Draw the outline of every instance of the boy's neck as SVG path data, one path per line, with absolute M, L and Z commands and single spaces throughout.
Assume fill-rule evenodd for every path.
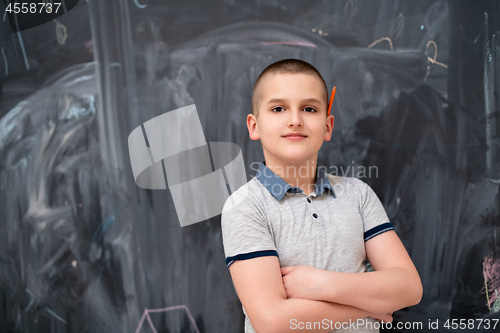
M 265 165 L 272 171 L 292 187 L 300 187 L 306 195 L 308 195 L 314 192 L 316 179 L 317 165 L 317 155 L 309 160 L 304 161 L 296 164 L 290 164 L 278 161 L 269 157 L 265 159 Z

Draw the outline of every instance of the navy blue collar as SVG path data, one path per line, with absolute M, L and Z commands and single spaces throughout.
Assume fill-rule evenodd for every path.
M 281 200 L 286 192 L 297 193 L 303 192 L 302 188 L 296 187 L 292 187 L 265 165 L 265 161 L 262 161 L 259 166 L 256 177 L 277 200 Z M 316 171 L 317 171 L 316 176 L 315 188 L 314 192 L 316 196 L 323 193 L 325 188 L 329 188 L 332 192 L 334 199 L 336 196 L 334 190 L 329 181 L 326 175 L 323 167 L 317 166 Z

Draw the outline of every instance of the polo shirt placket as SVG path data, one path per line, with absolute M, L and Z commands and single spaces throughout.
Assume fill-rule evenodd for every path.
M 287 183 L 280 177 L 273 172 L 266 166 L 265 161 L 262 161 L 259 166 L 258 172 L 256 177 L 277 200 L 281 200 L 284 195 L 296 194 L 300 194 L 305 197 L 307 210 L 310 212 L 310 218 L 313 223 L 318 226 L 323 226 L 323 220 L 318 211 L 316 211 L 312 199 L 322 194 L 327 189 L 332 191 L 335 198 L 334 190 L 324 172 L 323 168 L 316 168 L 315 189 L 313 193 L 306 195 L 300 187 L 293 187 Z

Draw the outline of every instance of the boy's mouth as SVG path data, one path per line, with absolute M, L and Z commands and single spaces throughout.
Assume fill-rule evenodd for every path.
M 291 137 L 289 138 L 298 137 L 307 137 L 307 135 L 300 133 L 289 133 L 285 135 L 282 136 L 285 137 Z

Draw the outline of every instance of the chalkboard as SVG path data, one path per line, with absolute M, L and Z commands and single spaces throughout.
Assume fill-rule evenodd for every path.
M 472 320 L 476 332 L 489 331 L 500 316 L 500 195 L 500 115 L 500 5 L 498 1 L 394 1 L 390 0 L 274 1 L 169 1 L 151 0 L 72 1 L 64 15 L 30 28 L 13 32 L 8 15 L 2 14 L 0 72 L 0 332 L 243 332 L 244 315 L 225 263 L 219 215 L 181 227 L 171 190 L 140 188 L 135 182 L 128 147 L 129 134 L 157 116 L 194 104 L 206 143 L 227 142 L 239 146 L 248 181 L 256 174 L 258 163 L 264 159 L 260 142 L 249 139 L 245 118 L 251 111 L 251 94 L 254 82 L 265 67 L 279 59 L 296 58 L 311 62 L 321 73 L 330 89 L 336 84 L 337 90 L 331 113 L 336 117 L 333 138 L 319 150 L 318 163 L 341 176 L 358 176 L 350 172 L 360 167 L 377 167 L 364 180 L 376 191 L 419 273 L 425 290 L 420 304 L 394 312 L 394 322 L 405 324 L 394 332 L 437 332 L 429 325 L 437 321 L 441 330 L 447 319 Z M 492 320 L 488 331 L 484 319 Z

